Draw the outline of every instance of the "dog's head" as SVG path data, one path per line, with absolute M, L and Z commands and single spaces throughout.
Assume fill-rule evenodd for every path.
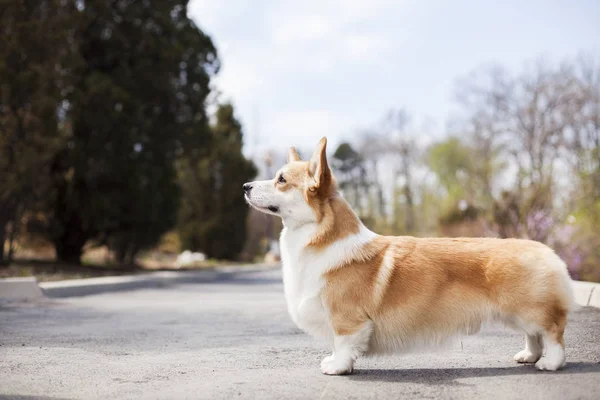
M 322 215 L 321 208 L 325 199 L 329 198 L 337 192 L 336 183 L 326 158 L 326 138 L 322 138 L 309 161 L 302 161 L 297 152 L 293 147 L 289 149 L 286 165 L 281 168 L 271 180 L 249 182 L 243 185 L 245 199 L 251 206 L 262 212 L 279 216 L 287 223 L 302 224 L 321 221 Z

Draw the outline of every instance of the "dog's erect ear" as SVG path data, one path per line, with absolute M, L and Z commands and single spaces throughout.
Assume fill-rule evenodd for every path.
M 297 161 L 301 161 L 301 159 L 298 153 L 294 147 L 290 147 L 287 157 L 287 163 L 295 162 Z
M 316 150 L 315 150 L 309 163 L 309 170 L 310 174 L 314 179 L 316 183 L 315 184 L 311 191 L 315 191 L 316 189 L 328 187 L 331 181 L 331 171 L 327 162 L 326 149 L 327 141 L 326 137 L 323 137 L 318 144 Z

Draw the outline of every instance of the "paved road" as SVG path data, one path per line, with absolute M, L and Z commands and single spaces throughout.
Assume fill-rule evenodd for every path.
M 325 346 L 301 333 L 291 323 L 286 313 L 279 270 L 234 274 L 213 283 L 185 285 L 46 301 L 36 304 L 0 305 L 0 398 L 30 399 L 43 398 L 119 399 L 123 398 L 262 399 L 376 399 L 399 398 L 405 399 L 444 398 L 585 399 L 600 398 L 600 310 L 584 308 L 573 315 L 566 333 L 568 368 L 560 373 L 537 372 L 532 366 L 515 365 L 510 359 L 523 345 L 521 336 L 501 327 L 487 327 L 481 335 L 469 337 L 445 351 L 358 361 L 356 375 L 340 377 L 322 376 L 318 367 L 327 350 Z

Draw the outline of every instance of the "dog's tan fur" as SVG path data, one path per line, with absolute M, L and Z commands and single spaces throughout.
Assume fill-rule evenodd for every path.
M 568 274 L 563 262 L 546 245 L 528 240 L 483 238 L 431 238 L 376 236 L 358 246 L 352 253 L 342 257 L 322 272 L 323 286 L 320 297 L 335 337 L 352 337 L 368 325 L 368 345 L 356 353 L 380 353 L 410 348 L 421 343 L 439 342 L 455 333 L 475 333 L 487 319 L 496 319 L 526 331 L 533 343 L 544 341 L 559 344 L 564 351 L 563 335 L 569 311 L 573 303 Z M 301 161 L 295 149 L 290 149 L 288 163 L 278 174 L 283 174 L 286 183 L 273 182 L 277 191 L 299 190 L 315 215 L 316 231 L 305 245 L 304 251 L 316 258 L 336 243 L 358 234 L 362 224 L 345 200 L 339 195 L 336 183 L 325 156 L 326 140 L 322 139 L 310 162 Z M 562 364 L 557 360 L 552 366 L 538 365 L 539 369 L 556 369 L 564 365 L 564 355 Z
M 562 346 L 567 313 L 571 304 L 568 293 L 562 286 L 563 278 L 559 271 L 548 274 L 541 283 L 534 263 L 538 253 L 548 253 L 548 248 L 538 243 L 520 240 L 480 239 L 476 238 L 440 239 L 423 239 L 408 237 L 379 237 L 364 247 L 361 258 L 349 261 L 325 273 L 326 284 L 323 297 L 330 311 L 334 329 L 339 336 L 355 333 L 368 319 L 375 324 L 371 352 L 385 351 L 396 346 L 396 341 L 406 337 L 414 337 L 419 331 L 436 336 L 454 332 L 475 333 L 486 319 L 488 309 L 493 309 L 503 321 L 513 325 L 516 317 L 544 328 Z M 391 267 L 384 266 L 386 255 L 390 257 Z M 537 293 L 532 293 L 532 289 L 541 287 Z M 407 343 L 398 343 L 399 347 Z

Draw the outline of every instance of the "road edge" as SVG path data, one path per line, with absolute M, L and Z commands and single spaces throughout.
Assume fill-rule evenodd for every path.
M 573 281 L 573 286 L 574 296 L 577 303 L 582 306 L 591 306 L 595 307 L 600 308 L 600 284 L 591 282 L 581 281 Z
M 36 277 L 20 277 L 16 278 L 10 278 L 0 279 L 0 300 L 26 300 L 42 298 L 44 295 L 37 282 Z
M 33 300 L 44 296 L 52 298 L 77 297 L 103 293 L 127 290 L 168 286 L 177 284 L 211 282 L 222 278 L 233 273 L 254 272 L 278 268 L 280 264 L 250 264 L 245 265 L 209 268 L 200 270 L 172 271 L 160 271 L 133 275 L 115 276 L 44 282 L 37 283 L 36 277 L 0 279 L 0 300 Z

